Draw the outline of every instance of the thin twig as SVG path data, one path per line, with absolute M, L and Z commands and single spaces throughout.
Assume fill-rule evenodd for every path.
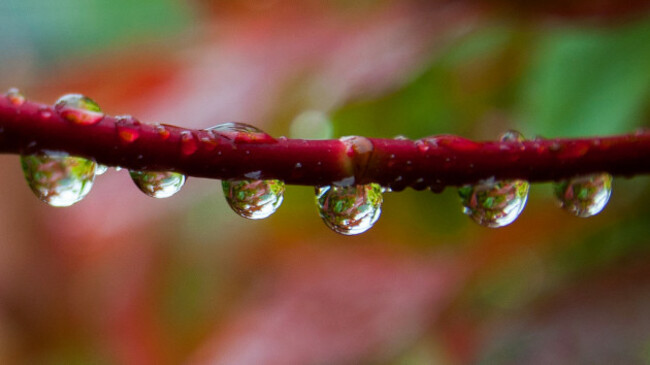
M 310 140 L 275 138 L 265 135 L 238 135 L 164 125 L 139 123 L 135 118 L 106 116 L 95 125 L 74 124 L 60 116 L 52 106 L 28 101 L 16 103 L 5 97 L 0 97 L 0 153 L 29 154 L 44 150 L 64 151 L 74 155 L 93 159 L 102 164 L 138 170 L 181 172 L 189 176 L 223 179 L 251 178 L 284 180 L 288 184 L 304 185 L 357 184 L 376 182 L 398 191 L 408 187 L 438 191 L 446 186 L 467 184 L 492 177 L 496 179 L 519 178 L 534 182 L 557 180 L 587 173 L 608 172 L 614 175 L 630 176 L 650 173 L 650 133 L 644 132 L 629 135 L 594 138 L 535 140 L 520 142 L 477 142 L 450 135 L 434 136 L 415 141 L 402 139 L 385 139 L 353 137 L 336 140 Z

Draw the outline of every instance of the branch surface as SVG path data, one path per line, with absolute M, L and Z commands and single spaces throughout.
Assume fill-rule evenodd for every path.
M 446 186 L 466 184 L 489 178 L 501 179 L 518 178 L 534 182 L 557 180 L 587 173 L 604 172 L 629 177 L 650 172 L 650 132 L 600 138 L 550 139 L 519 142 L 478 142 L 451 135 L 430 136 L 419 140 L 369 138 L 357 136 L 331 140 L 308 140 L 271 137 L 265 134 L 230 133 L 205 130 L 195 130 L 167 125 L 141 123 L 132 117 L 115 117 L 107 115 L 95 125 L 81 125 L 70 122 L 59 115 L 52 106 L 28 101 L 19 104 L 3 95 L 0 99 L 0 153 L 30 154 L 45 150 L 65 151 L 72 155 L 93 159 L 102 164 L 137 170 L 160 171 L 176 171 L 190 176 L 221 179 L 279 179 L 294 185 L 343 185 L 376 182 L 397 191 L 407 188 L 441 190 Z

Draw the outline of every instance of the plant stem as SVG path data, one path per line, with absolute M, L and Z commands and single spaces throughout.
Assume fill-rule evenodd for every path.
M 357 137 L 334 140 L 308 140 L 227 134 L 215 131 L 195 130 L 172 126 L 144 124 L 131 117 L 113 117 L 107 115 L 95 125 L 85 126 L 72 123 L 60 116 L 52 106 L 26 101 L 18 106 L 5 97 L 0 97 L 0 153 L 31 154 L 46 150 L 64 151 L 72 155 L 93 159 L 102 164 L 137 170 L 180 172 L 189 176 L 224 179 L 280 179 L 289 184 L 303 185 L 358 184 L 373 182 L 399 190 L 406 188 L 440 190 L 446 186 L 466 184 L 489 178 L 502 179 L 520 178 L 533 182 L 557 180 L 588 173 L 608 172 L 614 175 L 630 176 L 650 173 L 650 133 L 644 132 L 629 135 L 594 138 L 535 140 L 520 142 L 477 142 L 450 135 L 434 136 L 415 141 L 402 139 L 384 139 Z

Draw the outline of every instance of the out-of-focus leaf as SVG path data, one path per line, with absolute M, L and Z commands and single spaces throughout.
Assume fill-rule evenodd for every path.
M 527 121 L 527 132 L 547 136 L 564 136 L 597 135 L 628 132 L 638 125 L 650 93 L 650 21 L 646 21 L 617 29 L 570 29 L 562 28 L 550 30 L 543 35 L 533 60 L 533 64 L 523 88 L 522 101 L 523 118 Z
M 170 0 L 142 0 L 138 1 L 120 0 L 64 0 L 50 1 L 28 0 L 9 0 L 0 2 L 0 29 L 3 35 L 0 39 L 0 48 L 4 53 L 14 51 L 20 54 L 27 48 L 38 53 L 43 60 L 50 61 L 59 57 L 65 58 L 71 52 L 96 50 L 116 42 L 122 43 L 134 39 L 159 38 L 176 33 L 185 25 L 189 23 L 191 14 L 190 7 L 182 2 Z
M 424 70 L 403 88 L 382 98 L 353 102 L 334 113 L 335 135 L 366 134 L 379 137 L 390 137 L 401 135 L 411 138 L 420 138 L 428 135 L 444 133 L 459 133 L 476 121 L 477 115 L 482 115 L 486 108 L 493 108 L 508 82 L 507 78 L 485 79 L 471 76 L 463 80 L 465 68 L 478 68 L 478 75 L 489 73 L 490 66 L 499 60 L 512 41 L 513 29 L 506 25 L 497 27 L 491 27 L 469 34 L 451 45 Z M 464 89 L 467 84 L 478 85 L 478 91 Z M 377 135 L 377 130 L 381 130 L 381 135 Z

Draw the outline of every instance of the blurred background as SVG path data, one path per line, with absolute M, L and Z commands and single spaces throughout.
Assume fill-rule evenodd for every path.
M 99 176 L 88 198 L 69 208 L 52 208 L 35 198 L 24 181 L 17 156 L 0 156 L 0 363 L 11 364 L 650 364 L 650 178 L 615 179 L 610 204 L 600 215 L 589 219 L 574 218 L 559 209 L 548 184 L 533 184 L 527 208 L 514 224 L 497 230 L 480 227 L 462 214 L 456 188 L 437 194 L 410 190 L 385 195 L 382 217 L 369 232 L 350 238 L 331 232 L 318 217 L 312 187 L 288 186 L 283 205 L 270 219 L 247 221 L 229 210 L 218 181 L 190 178 L 181 192 L 168 199 L 152 199 L 139 192 L 124 169 Z M 50 103 L 68 92 L 82 93 L 96 100 L 109 115 L 131 114 L 142 120 L 204 129 L 230 120 L 251 123 L 276 136 L 317 139 L 356 134 L 384 138 L 452 133 L 475 139 L 494 139 L 511 127 L 530 137 L 585 136 L 632 132 L 650 124 L 650 5 L 646 0 L 490 1 L 365 0 L 361 1 L 285 0 L 206 1 L 148 0 L 0 0 L 0 90 L 18 87 L 29 99 Z

